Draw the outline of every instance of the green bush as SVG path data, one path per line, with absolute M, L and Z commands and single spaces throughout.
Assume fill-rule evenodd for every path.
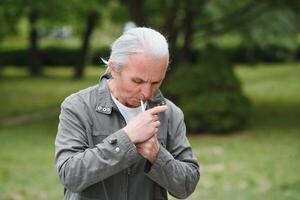
M 238 47 L 226 48 L 226 53 L 230 58 L 231 61 L 235 63 L 251 63 L 262 62 L 269 63 L 284 62 L 292 60 L 297 60 L 296 54 L 297 50 L 293 48 L 286 46 L 278 44 L 271 44 L 259 46 L 260 45 L 255 45 L 251 47 L 247 47 L 245 44 Z
M 48 66 L 74 66 L 77 61 L 79 50 L 75 48 L 71 47 L 51 46 L 40 50 L 42 62 L 43 65 Z M 8 66 L 10 65 L 23 67 L 27 66 L 28 60 L 28 49 L 11 49 L 9 50 L 0 50 L 0 66 Z M 100 56 L 105 58 L 109 56 L 110 52 L 109 47 L 103 47 L 98 49 L 90 50 L 87 59 L 87 64 L 98 65 L 101 63 Z
M 42 61 L 43 65 L 52 66 L 73 66 L 75 65 L 77 60 L 78 50 L 73 48 L 67 47 L 57 47 L 53 46 L 55 47 L 47 47 L 46 49 L 42 49 L 41 51 L 42 57 Z
M 280 44 L 271 44 L 259 45 L 257 44 L 252 46 L 248 46 L 244 44 L 241 44 L 237 46 L 225 47 L 220 47 L 224 52 L 232 63 L 249 63 L 251 64 L 260 62 L 269 63 L 274 63 L 292 61 L 300 61 L 300 46 L 296 47 L 297 48 L 287 46 Z M 200 62 L 199 55 L 203 55 L 203 49 L 193 49 L 189 52 L 188 57 L 190 63 L 196 63 Z
M 23 49 L 15 49 L 11 50 L 1 50 L 0 53 L 0 66 L 12 65 L 13 66 L 26 66 L 28 62 L 27 60 L 28 58 L 28 51 Z
M 276 45 L 254 46 L 250 49 L 244 45 L 240 45 L 238 46 L 222 48 L 224 52 L 232 63 L 244 63 L 267 62 L 282 62 L 294 60 L 295 61 L 300 61 L 300 46 L 296 49 L 292 49 L 288 47 L 281 45 Z M 46 66 L 74 66 L 77 61 L 79 50 L 80 49 L 72 47 L 54 46 L 49 46 L 40 50 L 42 57 L 42 64 Z M 22 67 L 27 66 L 28 60 L 28 49 L 0 49 L 0 66 L 18 66 Z M 87 58 L 87 64 L 96 65 L 101 64 L 100 57 L 108 58 L 110 54 L 110 48 L 107 46 L 95 49 L 90 49 Z M 200 62 L 200 58 L 199 55 L 203 55 L 203 49 L 193 49 L 188 53 L 188 58 L 189 62 L 195 64 Z
M 163 87 L 164 92 L 180 106 L 185 114 L 186 122 L 188 130 L 192 132 L 229 132 L 238 130 L 243 128 L 249 118 L 251 110 L 251 106 L 250 101 L 246 98 L 242 92 L 239 80 L 236 77 L 233 72 L 233 67 L 221 50 L 211 45 L 209 45 L 205 50 L 202 56 L 200 66 L 182 66 L 172 73 L 165 83 Z

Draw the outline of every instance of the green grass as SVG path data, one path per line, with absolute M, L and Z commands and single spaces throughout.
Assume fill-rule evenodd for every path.
M 299 199 L 300 191 L 300 179 L 299 175 L 300 163 L 300 83 L 300 65 L 285 64 L 285 66 L 263 65 L 248 68 L 242 67 L 236 68 L 236 73 L 243 84 L 244 91 L 250 98 L 254 105 L 254 113 L 247 129 L 238 133 L 220 136 L 209 134 L 198 136 L 189 136 L 192 145 L 201 165 L 201 179 L 196 190 L 189 199 L 194 200 L 204 199 L 213 200 L 241 199 L 246 200 L 293 200 Z M 29 200 L 42 199 L 62 199 L 62 187 L 57 177 L 54 167 L 54 142 L 57 126 L 57 113 L 53 116 L 25 123 L 16 123 L 12 125 L 1 125 L 0 130 L 0 199 L 6 200 L 23 199 Z M 71 72 L 67 69 L 47 69 L 48 78 L 41 78 L 31 79 L 26 77 L 24 72 L 11 68 L 9 68 L 2 72 L 3 77 L 0 83 L 0 90 L 3 94 L 0 99 L 2 119 L 10 119 L 21 114 L 43 111 L 47 112 L 50 108 L 58 111 L 57 107 L 67 94 L 98 82 L 98 75 L 102 69 L 94 68 L 88 68 L 88 77 L 82 81 L 74 81 L 70 79 Z
M 59 106 L 66 96 L 81 89 L 97 83 L 102 72 L 103 72 L 103 68 L 92 67 L 86 71 L 87 77 L 83 80 L 72 80 L 72 68 L 53 68 L 46 68 L 45 72 L 47 76 L 46 78 L 32 78 L 28 77 L 25 69 L 11 68 L 5 68 L 2 72 L 2 79 L 0 79 L 0 89 L 2 96 L 0 99 L 0 106 L 1 110 L 0 115 L 0 119 L 9 116 L 14 116 L 26 113 L 38 112 L 53 109 L 59 109 Z
M 29 124 L 3 128 L 0 129 L 0 147 L 1 145 L 0 158 L 1 162 L 0 167 L 0 180 L 1 184 L 0 189 L 0 199 L 5 200 L 15 200 L 28 199 L 30 200 L 63 199 L 62 194 L 62 188 L 56 175 L 54 167 L 54 142 L 57 123 L 57 119 L 48 119 L 50 120 L 38 121 Z

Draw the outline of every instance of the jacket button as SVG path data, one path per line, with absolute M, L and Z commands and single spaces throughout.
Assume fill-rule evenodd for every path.
M 108 142 L 111 144 L 116 144 L 117 143 L 117 139 L 115 138 L 113 139 L 112 139 Z
M 119 146 L 118 148 L 117 146 L 115 149 L 116 152 L 119 152 L 120 150 Z

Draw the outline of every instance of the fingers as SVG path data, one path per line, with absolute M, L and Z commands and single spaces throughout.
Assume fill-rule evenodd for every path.
M 155 128 L 158 128 L 160 125 L 160 121 L 155 121 L 153 122 L 152 123 Z
M 158 115 L 153 115 L 152 117 L 152 121 L 158 121 L 159 119 Z
M 164 112 L 169 108 L 165 105 L 161 106 L 157 106 L 152 108 L 146 111 L 153 115 L 157 114 L 161 112 Z

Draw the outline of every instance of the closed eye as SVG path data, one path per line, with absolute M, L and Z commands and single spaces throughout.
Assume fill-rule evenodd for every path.
M 146 81 L 145 81 L 139 78 L 133 78 L 131 79 L 133 83 L 134 82 L 136 84 L 142 84 L 148 82 Z M 161 80 L 153 82 L 152 81 L 151 85 L 157 85 L 161 83 L 163 81 Z
M 137 78 L 133 78 L 132 81 L 137 84 L 140 84 L 146 82 L 141 79 Z
M 161 81 L 155 81 L 157 82 L 152 82 L 152 85 L 157 85 L 161 83 Z

